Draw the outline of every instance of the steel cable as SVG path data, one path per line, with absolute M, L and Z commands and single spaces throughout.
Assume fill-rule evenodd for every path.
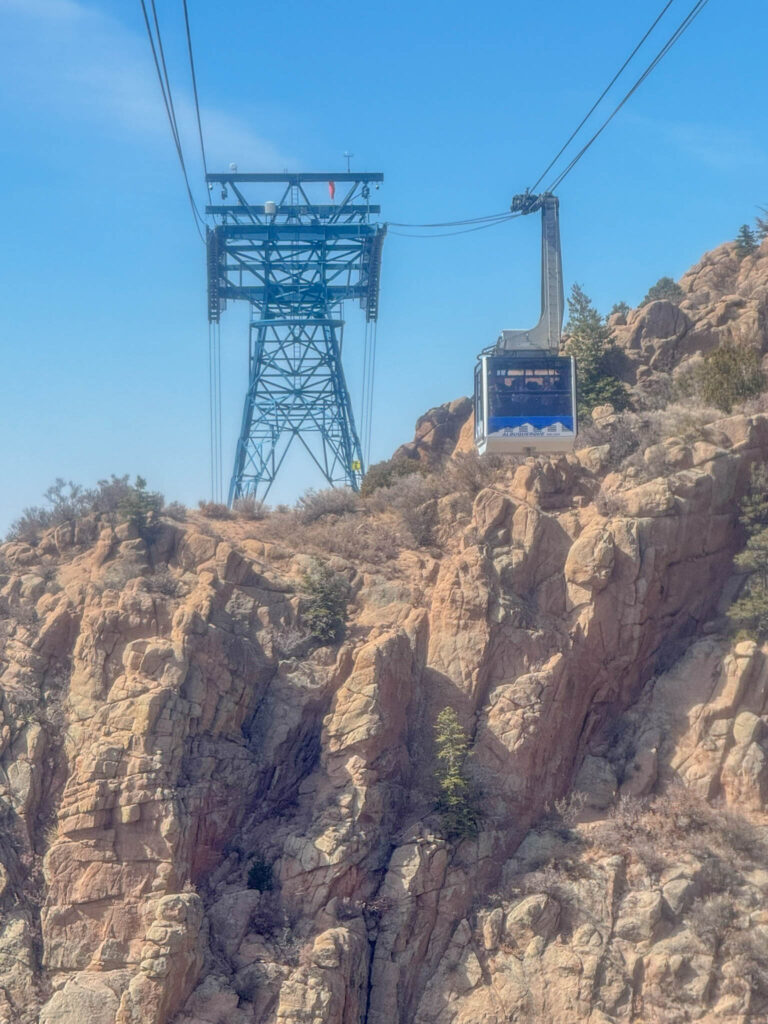
M 156 48 L 145 0 L 140 0 L 141 6 L 151 50 L 171 131 L 172 136 L 183 174 L 187 194 L 195 220 L 195 227 L 204 245 L 205 241 L 201 228 L 205 223 L 197 208 L 191 188 L 178 132 L 172 100 L 170 93 L 170 82 L 166 93 L 167 68 L 165 81 L 158 56 L 158 48 L 162 54 L 162 44 L 158 34 L 158 44 Z M 154 18 L 159 34 L 159 27 L 154 0 L 152 0 Z M 163 67 L 166 67 L 163 56 Z
M 637 53 L 674 1 L 669 0 L 644 35 L 584 117 L 549 164 L 530 188 L 529 192 L 535 192 L 536 188 L 549 172 L 591 116 Z
M 187 0 L 183 0 L 183 7 L 187 42 L 196 115 L 203 167 L 204 173 L 207 179 L 207 164 L 199 104 L 195 67 L 191 37 Z
M 634 84 L 598 129 L 547 189 L 548 192 L 553 192 L 561 183 L 631 97 L 675 44 L 710 0 L 697 0 L 687 15 Z

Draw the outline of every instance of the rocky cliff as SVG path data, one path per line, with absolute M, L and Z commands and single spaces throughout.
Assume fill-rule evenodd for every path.
M 344 511 L 276 512 L 261 520 L 161 517 L 144 527 L 91 515 L 0 547 L 0 1020 L 20 1024 L 526 1024 L 768 1021 L 768 659 L 761 647 L 728 639 L 722 614 L 738 585 L 731 562 L 742 541 L 737 512 L 754 464 L 768 461 L 768 415 L 747 409 L 725 419 L 705 410 L 671 409 L 632 422 L 605 415 L 591 444 L 570 456 L 495 465 L 455 455 L 434 478 L 408 477 Z M 435 810 L 433 729 L 444 707 L 455 708 L 471 742 L 471 771 L 481 817 L 478 837 L 449 841 Z M 349 621 L 342 643 L 318 647 L 307 636 L 306 573 L 318 556 L 350 585 Z M 463 442 L 466 407 L 455 404 L 423 423 L 412 453 L 428 462 L 431 437 L 441 456 Z M 655 304 L 627 319 L 625 349 L 646 367 L 665 346 L 650 343 Z M 767 245 L 699 307 L 698 331 L 729 288 L 768 264 Z M 753 282 L 735 314 L 764 330 L 765 294 Z M 690 294 L 702 297 L 704 269 L 692 274 Z M 625 435 L 628 422 L 637 428 L 628 453 Z

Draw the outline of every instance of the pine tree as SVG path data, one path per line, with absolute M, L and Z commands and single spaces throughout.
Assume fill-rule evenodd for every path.
M 768 470 L 765 465 L 760 464 L 752 466 L 749 490 L 741 502 L 741 510 L 740 521 L 747 533 L 751 537 L 768 526 Z
M 614 349 L 612 332 L 605 319 L 600 315 L 590 299 L 578 284 L 574 284 L 568 299 L 569 318 L 565 328 L 568 340 L 565 346 L 566 353 L 575 357 L 577 369 L 577 400 L 579 416 L 587 420 L 596 406 L 609 403 L 618 411 L 628 406 L 628 397 L 624 385 L 609 370 L 608 361 Z
M 138 529 L 140 533 L 146 530 L 152 518 L 160 512 L 163 506 L 163 499 L 161 494 L 147 490 L 147 482 L 142 476 L 136 476 L 134 486 L 129 485 L 126 494 L 118 501 L 118 513 L 125 520 L 134 524 Z
M 740 228 L 736 240 L 736 248 L 738 256 L 742 258 L 756 250 L 759 245 L 754 233 L 747 224 L 743 224 Z
M 448 838 L 464 838 L 476 836 L 478 828 L 478 816 L 472 801 L 471 786 L 466 774 L 466 762 L 469 755 L 469 742 L 454 709 L 447 707 L 438 714 L 435 727 L 436 767 L 434 772 L 439 792 L 438 806 Z
M 661 300 L 665 300 L 677 303 L 684 297 L 683 289 L 670 276 L 663 276 L 648 291 L 641 304 L 643 306 L 651 302 Z
M 760 641 L 768 639 L 768 472 L 765 465 L 757 465 L 752 468 L 749 490 L 741 502 L 740 521 L 746 530 L 748 538 L 745 548 L 733 560 L 740 571 L 749 574 L 742 594 L 728 611 L 728 617 L 739 634 Z
M 766 218 L 756 217 L 754 234 L 758 242 L 762 242 L 768 235 L 768 209 L 760 207 L 761 211 L 766 214 Z
M 322 645 L 328 645 L 343 639 L 347 618 L 347 608 L 350 597 L 350 589 L 348 581 L 318 559 L 313 559 L 309 569 L 302 577 L 303 588 L 307 601 L 303 616 L 311 637 Z

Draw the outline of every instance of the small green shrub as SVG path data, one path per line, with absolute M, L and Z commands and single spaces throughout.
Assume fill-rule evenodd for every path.
M 344 634 L 348 615 L 347 608 L 351 596 L 348 581 L 318 559 L 314 559 L 309 569 L 302 578 L 302 584 L 307 603 L 302 616 L 312 638 L 322 645 L 329 645 L 340 641 Z
M 624 301 L 621 301 L 614 304 L 611 309 L 609 315 L 614 315 L 619 314 L 625 317 L 631 310 L 629 304 Z
M 238 518 L 250 521 L 256 521 L 264 519 L 267 513 L 267 510 L 263 502 L 258 500 L 254 495 L 248 495 L 235 499 L 232 505 L 232 511 L 236 514 Z
M 434 775 L 438 790 L 438 807 L 446 834 L 450 839 L 462 839 L 476 836 L 478 829 L 478 814 L 473 801 L 471 785 L 466 772 L 466 763 L 470 753 L 468 739 L 453 708 L 447 707 L 438 714 L 435 726 L 435 752 L 436 760 Z
M 253 859 L 248 871 L 247 880 L 248 888 L 258 890 L 262 892 L 268 892 L 273 890 L 272 866 L 258 855 L 254 854 Z
M 184 522 L 187 516 L 187 507 L 182 503 L 175 501 L 167 504 L 163 510 L 164 514 L 175 521 Z
M 358 496 L 349 488 L 327 488 L 319 491 L 312 489 L 308 490 L 298 499 L 296 507 L 300 521 L 305 524 L 313 523 L 328 515 L 342 516 L 355 511 L 358 506 Z
M 654 301 L 663 300 L 667 300 L 676 303 L 680 302 L 684 297 L 684 291 L 670 276 L 664 276 L 659 279 L 650 289 L 642 301 L 641 306 L 646 305 Z
M 400 457 L 383 461 L 372 465 L 366 473 L 361 486 L 361 496 L 368 497 L 378 489 L 392 486 L 399 478 L 413 474 L 424 473 L 424 466 L 417 460 L 404 457 Z
M 163 498 L 159 493 L 147 491 L 147 481 L 142 476 L 137 476 L 134 484 L 120 500 L 118 506 L 118 511 L 121 518 L 126 521 L 134 524 L 140 532 L 146 529 L 151 518 L 159 513 L 163 506 Z
M 199 509 L 203 516 L 210 519 L 219 520 L 230 520 L 234 518 L 233 512 L 225 504 L 211 501 L 199 500 L 198 505 Z
M 762 369 L 760 352 L 753 345 L 738 345 L 726 342 L 677 376 L 677 387 L 683 396 L 696 398 L 707 405 L 713 405 L 728 415 L 737 403 L 756 397 L 764 391 L 768 382 Z

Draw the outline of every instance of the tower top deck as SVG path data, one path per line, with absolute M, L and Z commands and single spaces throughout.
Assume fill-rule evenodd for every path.
M 378 183 L 383 182 L 385 176 L 380 172 L 332 172 L 294 172 L 272 173 L 251 173 L 229 172 L 215 173 L 206 175 L 206 182 L 211 183 L 284 183 L 290 184 L 331 182 L 338 183 L 350 183 L 354 182 L 367 183 L 371 182 Z

